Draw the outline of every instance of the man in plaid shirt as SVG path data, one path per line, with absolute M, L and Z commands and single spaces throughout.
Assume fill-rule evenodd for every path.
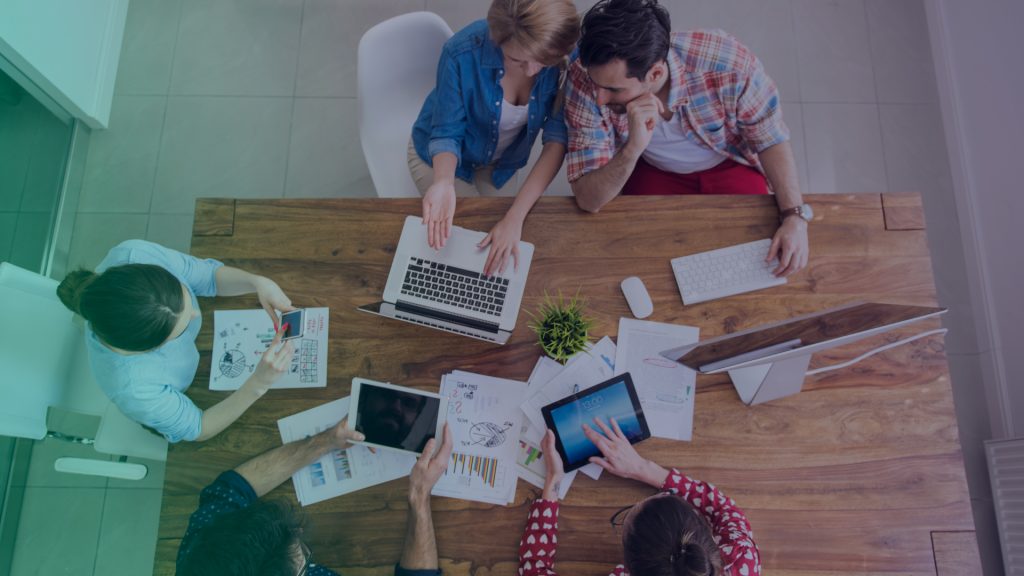
M 811 208 L 802 202 L 788 130 L 782 119 L 777 88 L 758 60 L 746 47 L 720 29 L 671 33 L 668 11 L 654 0 L 600 0 L 584 17 L 578 55 L 569 66 L 565 114 L 569 131 L 567 172 L 578 206 L 593 213 L 620 194 L 766 194 L 770 183 L 780 211 L 780 224 L 765 260 L 780 259 L 775 274 L 783 277 L 806 267 L 808 256 L 807 222 L 812 218 Z

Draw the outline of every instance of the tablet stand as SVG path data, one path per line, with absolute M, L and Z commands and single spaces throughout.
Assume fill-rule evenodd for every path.
M 749 406 L 774 400 L 800 392 L 812 354 L 808 353 L 769 363 L 728 370 L 729 375 L 742 401 Z

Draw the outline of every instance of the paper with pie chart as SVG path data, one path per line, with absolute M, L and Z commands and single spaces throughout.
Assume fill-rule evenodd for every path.
M 459 371 L 443 376 L 440 393 L 448 402 L 447 420 L 453 440 L 453 451 L 446 470 L 431 494 L 498 504 L 507 504 L 514 500 L 517 477 L 517 460 L 523 415 L 519 408 L 527 387 L 526 383 Z
M 263 354 L 274 337 L 274 328 L 271 319 L 263 309 L 244 310 L 218 310 L 214 312 L 214 343 L 211 362 L 210 390 L 236 390 L 253 374 Z M 289 370 L 273 384 L 271 388 L 303 388 L 326 387 L 328 326 L 329 322 L 329 308 L 306 308 L 304 332 L 302 336 L 291 341 L 295 351 Z

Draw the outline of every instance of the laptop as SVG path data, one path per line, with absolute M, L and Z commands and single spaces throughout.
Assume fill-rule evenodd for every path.
M 519 266 L 517 272 L 510 261 L 503 275 L 484 277 L 482 273 L 490 247 L 476 248 L 487 234 L 454 226 L 445 247 L 437 252 L 427 245 L 427 229 L 418 216 L 407 216 L 386 284 L 382 301 L 358 307 L 359 310 L 498 344 L 507 342 L 516 323 L 535 246 L 526 242 L 519 242 Z

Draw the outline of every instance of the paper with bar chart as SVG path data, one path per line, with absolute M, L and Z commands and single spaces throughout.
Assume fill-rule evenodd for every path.
M 447 420 L 453 440 L 453 452 L 445 472 L 434 488 L 431 494 L 504 505 L 514 500 L 517 475 L 515 462 L 522 423 L 522 413 L 518 410 L 526 389 L 525 382 L 496 378 L 460 371 L 456 371 L 442 378 L 440 393 L 448 402 Z
M 354 446 L 346 450 L 333 450 L 311 464 L 297 471 L 292 477 L 298 501 L 304 506 L 409 475 L 416 460 L 415 455 L 389 450 L 377 450 L 375 454 L 363 446 Z M 298 441 L 332 427 L 349 413 L 350 397 L 345 397 L 277 421 L 283 443 Z

